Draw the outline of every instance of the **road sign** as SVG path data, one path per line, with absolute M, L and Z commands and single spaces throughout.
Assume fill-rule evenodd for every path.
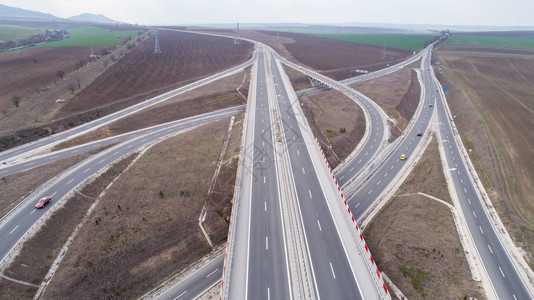
M 443 88 L 443 91 L 446 92 L 447 90 L 447 88 Z

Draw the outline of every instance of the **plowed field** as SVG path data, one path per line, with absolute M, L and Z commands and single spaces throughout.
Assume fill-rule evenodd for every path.
M 163 30 L 159 32 L 160 54 L 154 54 L 155 35 L 153 35 L 148 39 L 129 53 L 95 80 L 62 108 L 59 116 L 65 116 L 86 111 L 119 101 L 136 99 L 141 100 L 157 93 L 167 91 L 200 79 L 246 61 L 252 54 L 252 44 L 245 42 L 238 46 L 234 46 L 231 39 Z

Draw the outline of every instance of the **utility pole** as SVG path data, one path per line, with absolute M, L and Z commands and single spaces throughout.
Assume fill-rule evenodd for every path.
M 16 48 L 16 55 L 21 55 L 18 43 L 18 41 L 15 35 L 15 31 L 13 29 L 13 35 L 15 40 Z
M 240 45 L 241 43 L 239 32 L 239 21 L 237 24 L 237 29 L 236 34 L 234 38 L 234 45 Z
M 386 48 L 387 42 L 388 41 L 384 40 L 384 45 L 382 59 L 386 59 Z
M 154 52 L 152 53 L 156 54 L 160 54 L 161 52 L 159 42 L 159 36 L 158 31 L 156 31 L 155 44 Z

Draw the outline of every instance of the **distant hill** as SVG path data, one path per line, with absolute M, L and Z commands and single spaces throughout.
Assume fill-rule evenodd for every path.
M 68 19 L 76 21 L 92 22 L 99 23 L 109 23 L 118 24 L 123 23 L 118 21 L 110 19 L 101 14 L 96 15 L 96 14 L 95 14 L 86 13 L 75 16 L 69 17 Z
M 0 4 L 0 17 L 5 18 L 15 18 L 38 19 L 61 19 L 51 14 L 47 14 L 39 12 L 24 9 L 13 7 L 8 6 Z

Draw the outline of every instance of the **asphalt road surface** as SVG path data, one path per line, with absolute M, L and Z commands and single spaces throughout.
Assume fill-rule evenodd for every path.
M 289 272 L 287 262 L 287 257 L 282 226 L 283 225 L 275 161 L 269 102 L 268 101 L 267 76 L 263 51 L 258 54 L 257 71 L 256 105 L 251 121 L 254 127 L 253 156 L 252 184 L 250 198 L 249 231 L 247 279 L 246 299 L 291 299 L 291 294 Z
M 433 80 L 429 83 L 428 90 L 432 92 L 432 97 L 437 99 L 437 113 L 439 124 L 440 142 L 443 146 L 449 170 L 459 202 L 471 236 L 474 242 L 477 251 L 481 259 L 486 273 L 496 294 L 499 299 L 534 299 L 522 280 L 497 235 L 483 207 L 482 200 L 479 196 L 472 178 L 462 158 L 461 152 L 456 141 L 453 136 L 452 126 L 448 117 L 442 96 L 439 92 L 440 86 Z
M 17 159 L 27 157 L 40 150 L 62 142 L 100 127 L 124 117 L 166 100 L 177 95 L 222 78 L 247 67 L 253 64 L 256 59 L 256 53 L 250 60 L 242 64 L 227 70 L 205 78 L 180 88 L 152 98 L 145 101 L 111 114 L 62 132 L 10 149 L 0 152 L 0 164 L 6 163 L 9 164 Z
M 61 199 L 83 182 L 110 164 L 116 161 L 135 150 L 155 140 L 175 133 L 180 131 L 189 129 L 199 125 L 229 117 L 237 114 L 243 109 L 242 108 L 230 110 L 218 115 L 216 114 L 211 117 L 188 123 L 179 123 L 144 135 L 112 147 L 100 153 L 85 160 L 79 164 L 72 170 L 58 179 L 53 183 L 40 191 L 33 196 L 33 201 L 24 201 L 21 206 L 11 215 L 8 214 L 0 228 L 0 253 L 1 263 L 5 260 L 7 256 L 19 242 L 26 232 L 49 210 Z M 47 196 L 53 197 L 51 203 L 41 209 L 35 209 L 34 206 L 38 199 Z
M 227 117 L 229 113 L 233 115 L 236 112 L 243 112 L 246 106 L 242 105 L 187 118 L 174 121 L 158 125 L 107 138 L 77 146 L 36 157 L 30 158 L 18 163 L 0 166 L 0 176 L 6 176 L 23 171 L 54 162 L 61 159 L 87 152 L 103 147 L 112 145 L 127 141 L 135 138 L 144 135 L 169 127 L 175 127 L 178 125 L 193 126 L 205 123 L 207 121 L 213 121 Z
M 273 56 L 271 63 L 271 68 L 276 89 L 278 105 L 285 135 L 290 161 L 295 183 L 297 197 L 299 202 L 309 255 L 313 271 L 316 292 L 320 299 L 361 299 L 362 297 L 355 275 L 352 270 L 328 206 L 320 183 L 313 165 L 307 146 L 304 141 L 301 129 L 297 120 L 286 89 L 282 81 L 281 73 L 276 64 Z
M 224 262 L 224 255 L 220 255 L 195 272 L 177 283 L 155 298 L 158 300 L 186 300 L 190 299 L 191 300 L 199 298 L 201 296 L 221 280 L 223 264 Z

